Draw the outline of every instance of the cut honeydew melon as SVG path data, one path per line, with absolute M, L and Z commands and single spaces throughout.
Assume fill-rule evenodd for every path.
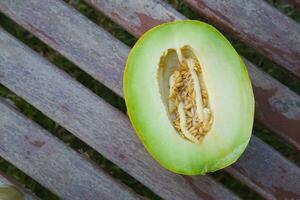
M 225 167 L 236 161 L 245 149 L 249 141 L 253 124 L 254 108 L 254 99 L 251 84 L 245 65 L 237 53 L 225 37 L 213 27 L 205 23 L 191 20 L 185 20 L 163 24 L 154 28 L 147 32 L 140 38 L 131 51 L 128 58 L 124 74 L 124 94 L 129 117 L 137 134 L 148 151 L 162 166 L 176 173 L 191 175 L 212 172 Z

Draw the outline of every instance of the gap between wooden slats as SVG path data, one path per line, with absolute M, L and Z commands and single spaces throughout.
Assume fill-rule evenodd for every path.
M 123 46 L 121 45 L 117 47 L 116 46 L 112 46 L 111 45 L 107 48 L 111 49 L 111 46 L 112 47 L 114 47 L 113 49 L 117 48 L 121 52 L 122 48 L 123 49 L 125 53 L 125 49 L 127 54 L 128 49 L 123 45 Z M 91 33 L 91 30 L 95 35 L 99 34 L 99 32 L 94 33 L 93 31 L 96 30 L 91 26 L 89 30 L 89 33 Z M 116 60 L 121 62 L 122 64 L 123 62 L 123 61 L 118 59 L 120 58 L 117 55 L 116 59 Z M 263 183 L 263 181 L 259 180 L 261 181 L 258 181 L 257 185 L 259 186 L 260 183 Z M 119 80 L 117 80 L 116 79 L 117 83 L 111 83 L 109 84 L 114 84 L 118 85 L 118 83 Z M 113 51 L 109 52 L 115 54 L 119 52 Z M 114 39 L 110 37 L 109 40 L 110 41 L 111 41 Z M 103 37 L 107 37 L 107 33 L 106 35 L 105 33 Z M 261 145 L 266 145 L 263 143 L 258 143 Z M 289 176 L 289 178 L 293 179 L 293 176 Z M 112 88 L 116 91 L 119 91 L 115 88 Z M 85 24 L 81 22 L 82 27 L 84 24 L 85 26 Z M 91 37 L 94 39 L 97 37 Z M 277 159 L 276 155 L 274 159 Z M 247 171 L 247 168 L 243 169 Z M 120 89 L 119 92 L 120 93 L 121 93 Z M 282 159 L 284 158 L 281 158 L 278 160 Z M 298 168 L 293 167 L 296 169 L 297 169 Z M 118 55 L 121 55 L 119 54 L 121 53 L 117 54 Z M 118 41 L 117 44 L 119 44 Z M 45 38 L 44 39 L 47 41 Z M 112 43 L 115 44 L 117 43 Z M 104 62 L 103 65 L 105 64 Z M 111 80 L 113 79 L 108 79 Z M 77 48 L 76 50 L 78 50 Z M 100 66 L 99 68 L 101 68 Z M 294 170 L 296 171 L 298 170 Z M 122 70 L 121 71 L 122 73 Z M 263 184 L 262 185 L 263 187 Z
M 0 131 L 1 135 L 0 146 L 0 154 L 3 158 L 12 163 L 21 170 L 52 191 L 62 198 L 71 200 L 92 199 L 97 199 L 101 196 L 101 199 L 140 199 L 127 188 L 114 180 L 91 163 L 85 158 L 68 147 L 49 133 L 23 116 L 8 104 L 0 100 Z M 5 67 L 1 64 L 0 68 Z M 0 33 L 0 37 L 4 36 Z M 3 43 L 0 38 L 1 44 Z

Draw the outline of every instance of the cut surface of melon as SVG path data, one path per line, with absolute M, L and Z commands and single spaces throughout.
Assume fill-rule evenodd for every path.
M 131 51 L 128 58 L 124 74 L 124 93 L 128 115 L 137 134 L 148 151 L 162 166 L 176 173 L 192 175 L 210 172 L 226 167 L 236 161 L 245 149 L 249 141 L 252 129 L 254 112 L 254 100 L 250 80 L 245 66 L 238 54 L 224 36 L 212 26 L 202 22 L 189 20 L 167 23 L 154 28 L 147 32 L 140 38 Z

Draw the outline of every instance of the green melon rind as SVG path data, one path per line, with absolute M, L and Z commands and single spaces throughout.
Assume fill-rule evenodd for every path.
M 254 99 L 250 80 L 245 66 L 238 54 L 224 36 L 212 26 L 202 22 L 191 20 L 184 20 L 167 23 L 156 27 L 146 32 L 138 41 L 132 49 L 128 57 L 124 74 L 124 95 L 129 117 L 138 136 L 150 154 L 164 167 L 176 173 L 189 175 L 202 174 L 215 171 L 231 164 L 236 161 L 245 149 L 250 139 L 253 122 L 254 110 Z M 175 130 L 168 120 L 165 107 L 162 103 L 160 95 L 158 91 L 158 83 L 155 79 L 157 75 L 157 66 L 161 53 L 169 48 L 179 48 L 185 44 L 189 44 L 194 48 L 207 76 L 207 86 L 209 91 L 213 88 L 214 93 L 210 94 L 214 109 L 218 110 L 212 131 L 206 137 L 200 145 L 194 144 L 184 140 L 175 132 Z M 216 99 L 224 99 L 221 103 Z M 226 116 L 221 116 L 221 112 L 226 114 Z M 232 107 L 230 111 L 227 106 Z

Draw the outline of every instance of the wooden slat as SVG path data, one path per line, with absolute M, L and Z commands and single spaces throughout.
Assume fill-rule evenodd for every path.
M 123 44 L 108 34 L 102 29 L 97 27 L 85 18 L 75 13 L 64 6 L 59 7 L 54 10 L 46 9 L 53 6 L 54 2 L 42 3 L 40 1 L 26 0 L 18 3 L 7 0 L 0 1 L 0 10 L 12 18 L 17 22 L 76 64 L 82 69 L 101 82 L 118 94 L 122 96 L 122 78 L 123 68 L 129 49 Z M 300 123 L 300 97 L 277 81 L 260 70 L 248 61 L 244 59 L 248 67 L 254 88 L 256 103 L 256 119 L 286 140 L 300 152 L 300 126 L 296 125 Z M 114 1 L 90 1 L 96 8 L 102 11 L 133 34 L 137 36 L 141 35 L 144 31 L 160 23 L 171 20 L 185 19 L 186 18 L 164 3 L 158 3 L 152 0 L 144 1 L 127 0 L 125 3 Z M 51 26 L 45 26 L 45 24 L 51 24 Z M 38 9 L 44 6 L 47 8 Z M 80 29 L 77 28 L 80 23 Z
M 297 76 L 299 79 L 300 75 L 300 25 L 274 8 L 264 1 L 258 0 L 218 0 L 214 1 L 208 0 L 183 0 L 197 11 L 201 15 L 207 18 L 215 24 L 224 29 L 229 33 L 236 36 L 247 44 L 253 47 L 268 58 L 274 61 Z
M 255 100 L 255 115 L 256 121 L 264 125 L 270 130 L 278 135 L 294 146 L 297 151 L 300 151 L 300 96 L 293 92 L 287 87 L 283 85 L 278 81 L 267 74 L 255 66 L 250 62 L 244 58 L 244 61 L 248 69 L 249 73 L 251 79 L 254 92 Z
M 5 159 L 10 162 L 40 183 L 44 186 L 48 188 L 62 198 L 71 200 L 78 199 L 97 199 L 101 196 L 101 199 L 140 199 L 125 187 L 111 178 L 85 158 L 64 144 L 49 133 L 23 116 L 9 105 L 0 100 L 0 133 L 1 137 L 0 144 L 0 155 Z M 0 67 L 2 70 L 5 66 L 1 65 Z M 3 40 L 0 44 L 3 45 Z
M 276 88 L 278 84 L 278 91 L 283 91 L 290 95 L 285 95 L 289 98 L 292 98 L 293 101 L 292 102 L 296 101 L 293 98 L 298 99 L 298 95 L 292 95 L 290 94 L 295 94 L 268 76 L 266 75 L 256 68 L 252 69 L 255 71 L 251 72 L 251 67 L 252 65 L 248 63 L 249 70 L 254 76 L 254 72 L 259 74 L 262 78 L 263 79 L 257 79 L 258 83 L 255 83 L 260 87 L 266 89 L 270 88 L 269 84 L 265 84 L 264 79 L 266 79 L 272 81 L 270 82 L 275 84 Z M 110 77 L 105 77 L 107 82 L 111 81 L 112 83 L 107 87 L 109 87 L 113 90 L 119 94 L 122 92 L 118 89 L 122 87 L 121 86 L 121 81 L 119 80 L 110 79 Z M 258 183 L 257 187 L 261 187 L 261 185 L 264 185 L 265 181 L 264 177 L 253 177 L 253 179 L 250 178 L 252 177 L 244 177 L 244 180 L 248 180 L 247 183 L 254 182 Z M 92 23 L 91 26 L 87 29 L 86 25 L 84 30 L 80 28 L 79 30 L 77 25 L 75 28 L 74 26 L 74 30 L 81 31 L 81 30 L 86 31 L 89 33 L 93 32 L 96 27 L 92 26 Z M 133 11 L 129 9 L 130 7 L 135 5 L 132 1 L 127 1 L 129 8 L 128 6 L 127 12 L 131 13 Z M 287 104 L 289 109 L 288 110 L 300 110 L 293 104 Z M 279 157 L 272 157 L 272 154 L 268 154 L 268 156 L 275 160 L 278 160 L 279 163 L 283 158 Z M 43 26 L 38 26 L 38 24 L 43 22 L 34 22 L 37 24 L 39 30 L 47 31 L 51 32 L 51 30 L 43 29 Z M 86 33 L 84 37 L 85 41 L 90 41 L 90 43 L 92 42 L 94 37 L 89 38 Z M 123 46 L 118 47 L 120 48 L 116 48 L 121 51 L 119 52 L 126 50 L 128 53 L 128 49 Z M 288 176 L 288 179 L 291 179 L 291 183 L 295 183 L 296 178 L 292 176 Z M 102 58 L 98 60 L 99 68 L 101 68 L 101 64 L 106 66 L 106 63 L 101 62 Z M 270 190 L 266 187 L 266 189 L 263 195 L 269 192 L 273 195 L 274 191 Z M 68 18 L 66 20 L 70 20 L 77 17 L 70 14 L 67 15 L 72 17 Z M 251 153 L 248 159 L 251 160 L 255 160 L 255 156 L 251 156 Z M 243 170 L 247 171 L 251 171 L 251 167 L 249 166 L 250 170 L 249 168 L 248 170 L 246 165 Z M 156 6 L 154 6 L 149 5 L 145 7 L 146 9 L 151 8 Z M 60 38 L 62 37 L 57 35 L 53 34 L 55 35 L 50 35 L 56 38 Z M 168 13 L 166 14 L 171 15 L 171 8 L 170 11 L 162 12 L 164 13 Z M 285 184 L 283 189 L 288 189 L 289 185 Z M 114 38 L 110 37 L 110 41 L 114 44 Z M 117 85 L 120 84 L 120 85 L 115 88 L 109 86 L 113 85 Z M 81 22 L 79 19 L 78 19 L 76 20 L 80 22 L 80 24 L 83 24 L 83 18 Z M 112 71 L 116 68 L 114 64 L 112 67 L 111 65 Z M 277 181 L 273 182 L 279 186 L 283 185 L 275 182 Z M 67 28 L 68 26 L 71 30 L 72 25 L 68 24 Z M 45 41 L 47 42 L 47 38 L 41 37 Z M 272 104 L 272 109 L 277 107 L 273 106 L 277 104 Z M 265 144 L 263 143 L 259 143 L 257 144 L 265 146 Z M 164 11 L 162 6 L 158 8 L 163 11 Z M 106 52 L 106 51 L 103 46 L 101 50 Z M 51 18 L 52 16 L 48 14 L 49 16 L 46 18 Z M 69 44 L 73 42 L 69 40 L 68 40 Z M 59 44 L 63 46 L 65 42 Z M 297 167 L 294 167 L 296 172 L 297 171 Z M 64 13 L 68 12 L 65 10 L 63 10 Z M 38 16 L 34 19 L 38 20 Z M 274 151 L 274 150 L 270 148 L 271 150 L 270 152 Z M 256 162 L 260 162 L 264 162 L 259 160 Z M 152 1 L 147 1 L 148 4 Z M 267 173 L 267 169 L 265 169 L 266 174 Z M 116 47 L 115 45 L 111 45 L 111 46 Z M 82 67 L 84 70 L 84 66 L 79 66 Z M 66 30 L 67 33 L 70 30 Z M 120 53 L 121 56 L 124 53 Z M 115 58 L 118 60 L 119 58 L 120 57 Z M 18 21 L 22 21 L 18 23 L 20 23 L 23 21 L 21 20 Z M 267 111 L 265 114 L 268 115 Z M 158 5 L 156 5 L 157 9 Z M 157 14 L 159 13 L 155 13 L 153 14 Z M 117 67 L 121 67 L 123 66 L 119 66 Z M 276 93 L 274 96 L 276 97 Z M 63 21 L 63 19 L 60 20 Z M 80 38 L 77 39 L 80 40 Z M 73 47 L 76 48 L 76 46 Z M 20 12 L 22 11 L 21 9 Z M 180 15 L 179 13 L 178 16 Z
M 164 199 L 239 199 L 218 183 L 208 176 L 195 177 L 191 178 L 177 175 L 166 170 L 156 163 L 146 151 L 135 134 L 126 115 L 121 112 L 104 101 L 85 88 L 66 74 L 6 33 L 2 30 L 0 33 L 0 83 L 16 93 L 34 106 L 46 115 L 51 118 L 65 128 L 123 169 L 152 190 Z M 45 142 L 44 148 L 48 147 L 45 139 L 37 139 L 31 139 L 28 141 L 41 141 Z M 65 162 L 73 160 L 70 156 L 63 156 Z M 55 183 L 60 186 L 60 178 L 56 175 Z M 8 151 L 7 146 L 4 152 Z M 26 154 L 25 150 L 21 155 Z M 46 175 L 50 176 L 52 172 Z M 67 169 L 64 173 L 68 173 Z M 87 173 L 84 175 L 89 177 Z
M 263 196 L 264 198 L 272 200 L 277 199 L 300 199 L 300 189 L 299 185 L 300 181 L 300 169 L 292 163 L 288 161 L 281 155 L 272 148 L 267 145 L 262 141 L 253 136 L 248 147 L 240 159 L 235 164 L 230 167 L 226 168 L 225 170 L 235 177 L 240 180 Z
M 183 15 L 175 10 L 165 3 L 157 0 L 131 0 L 116 2 L 112 1 L 98 0 L 84 0 L 88 3 L 120 25 L 130 33 L 136 37 L 140 37 L 144 32 L 160 24 L 171 21 L 178 20 L 186 19 Z
M 0 170 L 0 188 L 3 187 L 11 187 L 15 189 L 23 195 L 23 200 L 38 200 L 39 198 L 35 196 L 32 192 L 27 189 L 26 189 L 18 183 L 12 178 L 7 176 L 2 172 Z

